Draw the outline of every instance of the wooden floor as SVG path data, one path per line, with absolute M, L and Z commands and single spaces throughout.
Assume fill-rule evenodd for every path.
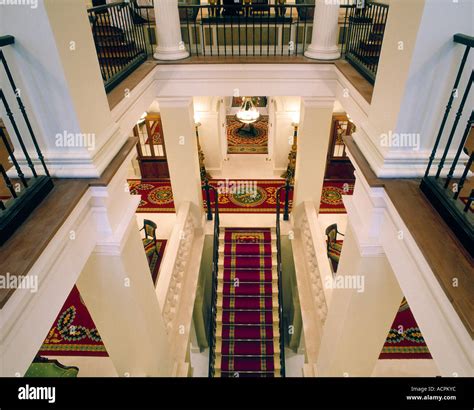
M 347 79 L 357 90 L 362 96 L 369 104 L 371 103 L 374 86 L 367 81 L 350 63 L 343 59 L 341 59 L 334 62 L 336 66 L 342 73 Z
M 118 84 L 115 88 L 108 93 L 107 96 L 109 104 L 109 108 L 112 110 L 120 101 L 125 98 L 126 92 L 127 89 L 131 91 L 157 66 L 156 60 L 148 59 L 133 72 L 124 80 Z
M 90 186 L 107 186 L 126 157 L 136 144 L 136 138 L 130 138 L 109 165 L 100 178 L 96 179 L 54 179 L 54 188 L 44 200 L 18 229 L 14 234 L 0 249 L 0 258 L 3 272 L 8 272 L 15 276 L 22 276 L 26 275 L 59 229 L 64 223 L 78 203 L 81 198 Z M 13 293 L 15 289 L 0 289 L 0 309 L 3 307 Z
M 420 189 L 420 179 L 385 179 L 377 178 L 357 146 L 352 137 L 345 137 L 344 141 L 371 187 L 383 187 L 417 244 L 451 303 L 471 336 L 474 337 L 474 264 L 473 260 L 448 226 L 426 198 Z M 452 286 L 454 278 L 458 279 L 459 287 Z

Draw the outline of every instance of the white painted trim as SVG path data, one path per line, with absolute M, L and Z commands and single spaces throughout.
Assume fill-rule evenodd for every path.
M 353 197 L 344 197 L 344 203 L 347 208 L 349 221 L 354 227 L 354 236 L 361 252 L 368 256 L 385 254 L 416 319 L 438 368 L 443 376 L 472 376 L 474 364 L 472 354 L 474 343 L 426 260 L 423 254 L 383 188 L 371 188 L 355 162 L 356 171 L 356 183 Z M 398 239 L 399 231 L 403 231 L 403 240 Z

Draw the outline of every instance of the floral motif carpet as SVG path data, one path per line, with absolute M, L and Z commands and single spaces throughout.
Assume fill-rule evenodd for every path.
M 342 195 L 353 195 L 354 185 L 353 183 L 342 182 L 324 181 L 323 186 L 321 198 L 320 207 L 319 213 L 325 214 L 336 213 L 347 213 L 342 200 Z
M 219 212 L 226 213 L 276 213 L 276 190 L 285 184 L 283 179 L 277 180 L 235 180 L 231 181 L 219 180 L 214 180 L 210 181 L 210 185 L 214 186 L 218 191 Z M 175 212 L 174 203 L 170 181 L 164 181 L 142 182 L 139 180 L 129 180 L 130 193 L 134 195 L 141 195 L 141 201 L 137 210 L 138 213 L 158 212 L 163 213 Z M 210 191 L 211 207 L 215 202 L 215 196 L 212 190 Z M 203 188 L 203 203 L 205 209 L 207 206 L 205 192 Z M 293 193 L 290 192 L 289 198 L 290 210 L 292 203 Z M 281 208 L 283 211 L 284 201 L 284 196 L 282 192 L 281 201 Z
M 431 355 L 421 332 L 405 298 L 404 297 L 388 334 L 381 353 L 378 359 L 432 359 Z M 339 260 L 341 251 L 334 251 L 330 253 Z M 341 250 L 343 245 L 343 241 L 339 240 L 336 242 L 341 245 Z
M 227 130 L 228 154 L 268 154 L 268 116 L 260 116 L 259 120 L 252 124 L 255 129 L 256 136 L 246 136 L 239 132 L 239 130 L 243 124 L 236 119 L 235 116 L 227 116 Z
M 87 308 L 82 299 L 78 288 L 74 286 L 59 313 L 53 325 L 45 339 L 38 354 L 44 356 L 109 356 L 97 329 Z M 156 282 L 156 280 L 166 244 L 167 240 L 157 240 L 158 255 L 154 254 L 148 260 L 153 281 Z
M 425 342 L 422 334 L 413 315 L 405 298 L 403 298 L 401 305 L 392 325 L 381 353 L 378 359 L 431 359 L 432 357 Z

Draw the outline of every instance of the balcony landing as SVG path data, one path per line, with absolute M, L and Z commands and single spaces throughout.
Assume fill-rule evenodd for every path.
M 182 60 L 166 61 L 158 61 L 150 58 L 139 67 L 107 94 L 110 110 L 114 109 L 125 97 L 125 90 L 132 90 L 158 65 L 191 65 L 196 64 L 200 65 L 213 64 L 334 64 L 347 79 L 359 92 L 366 101 L 370 104 L 372 97 L 374 87 L 353 67 L 346 61 L 342 59 L 331 61 L 319 61 L 307 58 L 301 55 L 297 56 L 193 56 Z
M 418 246 L 446 295 L 456 311 L 471 337 L 474 337 L 474 307 L 473 303 L 474 287 L 474 265 L 473 260 L 446 223 L 438 213 L 431 205 L 420 189 L 420 179 L 385 179 L 377 178 L 357 146 L 352 137 L 346 137 L 344 141 L 364 176 L 371 187 L 383 187 Z M 456 277 L 460 286 L 452 286 Z
M 0 259 L 2 263 L 2 271 L 17 277 L 27 275 L 29 271 L 57 232 L 74 209 L 81 198 L 90 186 L 107 186 L 126 157 L 136 144 L 136 138 L 130 138 L 111 162 L 99 179 L 54 179 L 54 188 L 35 210 L 31 213 L 27 220 L 19 227 L 13 235 L 0 249 Z M 0 289 L 0 310 L 4 306 L 16 289 Z

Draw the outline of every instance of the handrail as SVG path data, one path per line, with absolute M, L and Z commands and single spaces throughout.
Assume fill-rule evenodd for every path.
M 363 7 L 358 7 L 354 4 L 346 6 L 343 27 L 343 37 L 341 51 L 345 59 L 371 83 L 374 84 L 378 68 L 379 60 L 389 9 L 389 5 L 375 1 L 368 0 Z
M 5 132 L 0 127 L 0 140 L 12 163 L 12 174 L 16 172 L 16 176 L 19 180 L 18 187 L 14 186 L 12 177 L 0 163 L 0 173 L 5 185 L 9 190 L 11 196 L 5 201 L 0 198 L 0 246 L 4 243 L 39 204 L 53 188 L 53 182 L 49 172 L 43 155 L 24 105 L 13 75 L 6 60 L 2 47 L 15 44 L 15 39 L 12 35 L 0 36 L 0 67 L 2 67 L 15 98 L 24 123 L 28 131 L 29 143 L 21 131 L 14 113 L 9 103 L 5 88 L 0 88 L 0 99 L 13 130 L 21 152 L 31 173 L 31 178 L 27 179 L 17 158 L 17 154 L 10 143 Z M 27 147 L 31 143 L 42 167 L 36 168 L 32 154 Z
M 254 4 L 186 5 L 178 5 L 183 33 L 183 41 L 190 55 L 215 56 L 267 56 L 271 55 L 290 56 L 302 54 L 310 41 L 309 28 L 313 23 L 315 4 Z M 290 31 L 294 34 L 294 38 L 289 35 Z
M 9 35 L 4 35 L 6 36 L 0 36 L 0 47 L 6 46 L 9 45 L 14 44 L 15 40 L 13 36 Z
M 470 51 L 474 44 L 474 37 L 458 33 L 453 36 L 453 43 L 464 45 L 465 49 L 457 72 L 432 150 L 428 160 L 428 164 L 420 186 L 421 190 L 460 240 L 462 244 L 470 254 L 474 256 L 474 218 L 469 210 L 474 199 L 474 190 L 464 193 L 465 197 L 460 197 L 474 159 L 474 151 L 469 152 L 466 145 L 474 120 L 474 111 L 465 105 L 468 99 L 474 79 L 474 73 L 473 69 L 468 69 L 469 78 L 463 92 L 458 89 L 461 83 Z M 460 119 L 465 111 L 470 112 L 460 141 L 456 143 L 456 153 L 449 167 L 445 168 L 446 162 Z M 462 94 L 449 133 L 444 132 L 457 94 Z M 442 154 L 436 168 L 434 163 L 441 140 L 447 135 L 445 146 L 441 150 Z M 464 170 L 458 179 L 458 172 L 459 161 L 463 162 Z M 430 172 L 433 166 L 435 172 Z M 464 153 L 464 157 L 460 156 Z
M 93 7 L 87 9 L 99 64 L 106 92 L 110 91 L 147 59 L 149 46 L 146 36 L 143 19 L 138 18 L 135 2 L 121 1 Z
M 283 325 L 283 304 L 282 291 L 283 287 L 282 282 L 282 271 L 281 248 L 281 239 L 280 216 L 281 191 L 284 189 L 286 192 L 286 197 L 288 197 L 289 192 L 292 188 L 287 178 L 285 185 L 277 189 L 276 194 L 276 231 L 277 253 L 277 266 L 278 282 L 279 322 L 280 344 L 280 354 L 281 376 L 285 378 L 285 341 Z
M 220 223 L 219 216 L 218 193 L 217 189 L 209 184 L 207 178 L 204 182 L 206 189 L 214 191 L 214 198 L 215 202 L 214 207 L 214 228 L 213 232 L 214 236 L 213 241 L 213 252 L 211 294 L 211 304 L 209 320 L 209 368 L 208 373 L 209 377 L 214 377 L 215 355 L 215 334 L 217 326 L 217 299 L 218 265 L 219 245 Z

